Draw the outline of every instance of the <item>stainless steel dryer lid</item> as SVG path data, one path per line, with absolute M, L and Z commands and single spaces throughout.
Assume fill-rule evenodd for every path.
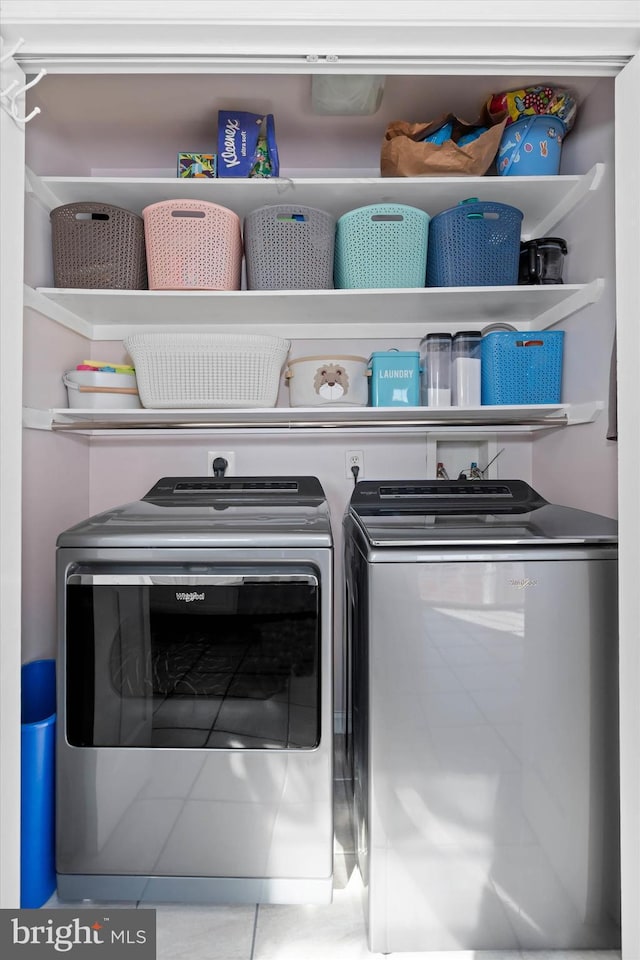
M 328 506 L 321 486 L 316 477 L 232 478 L 175 477 L 160 479 L 141 500 L 119 506 L 89 518 L 61 533 L 56 541 L 59 547 L 237 547 L 332 547 L 332 538 Z
M 363 481 L 356 484 L 347 514 L 361 531 L 367 543 L 375 547 L 399 547 L 445 545 L 576 543 L 617 543 L 617 522 L 596 514 L 549 503 L 527 484 L 521 480 L 481 481 L 426 481 Z

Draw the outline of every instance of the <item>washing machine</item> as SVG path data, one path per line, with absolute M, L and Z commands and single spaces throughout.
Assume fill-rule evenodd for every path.
M 412 951 L 619 948 L 617 705 L 617 532 L 614 520 L 549 503 L 522 481 L 364 481 L 356 485 L 345 518 L 346 616 L 357 849 L 371 952 Z
M 333 848 L 332 599 L 333 546 L 327 501 L 317 478 L 300 476 L 271 478 L 163 478 L 142 499 L 96 515 L 61 534 L 57 541 L 58 659 L 57 826 L 56 844 L 58 896 L 62 900 L 321 903 L 331 901 Z

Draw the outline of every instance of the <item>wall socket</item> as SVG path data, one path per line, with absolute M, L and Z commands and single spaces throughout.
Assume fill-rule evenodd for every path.
M 223 458 L 226 460 L 228 465 L 225 471 L 225 476 L 236 476 L 236 455 L 234 451 L 207 451 L 207 467 L 206 476 L 214 476 L 213 463 L 218 458 Z
M 364 468 L 364 458 L 363 451 L 357 450 L 348 450 L 345 454 L 345 475 L 347 479 L 353 480 L 354 476 L 352 471 L 352 467 L 357 467 L 358 469 L 357 480 L 363 480 L 365 475 Z

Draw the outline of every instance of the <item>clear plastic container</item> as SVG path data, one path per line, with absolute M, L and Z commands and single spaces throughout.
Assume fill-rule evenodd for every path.
M 453 336 L 452 349 L 451 404 L 463 407 L 479 406 L 481 402 L 481 332 L 462 331 Z
M 422 341 L 420 345 L 422 376 L 421 387 L 421 405 L 431 407 L 447 407 L 451 405 L 451 360 L 452 338 L 450 333 L 428 334 Z

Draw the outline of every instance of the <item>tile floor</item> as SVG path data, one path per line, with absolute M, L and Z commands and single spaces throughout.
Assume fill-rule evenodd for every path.
M 373 960 L 385 955 L 368 951 L 361 902 L 361 883 L 355 860 L 354 840 L 344 768 L 339 758 L 336 763 L 334 874 L 334 896 L 331 905 L 239 905 L 220 906 L 122 903 L 101 905 L 115 908 L 152 907 L 156 910 L 157 960 Z M 621 960 L 618 951 L 517 951 L 467 951 L 394 954 L 398 960 Z M 47 909 L 70 906 L 59 902 L 55 896 L 45 905 Z M 86 902 L 75 906 L 93 909 L 97 904 Z

